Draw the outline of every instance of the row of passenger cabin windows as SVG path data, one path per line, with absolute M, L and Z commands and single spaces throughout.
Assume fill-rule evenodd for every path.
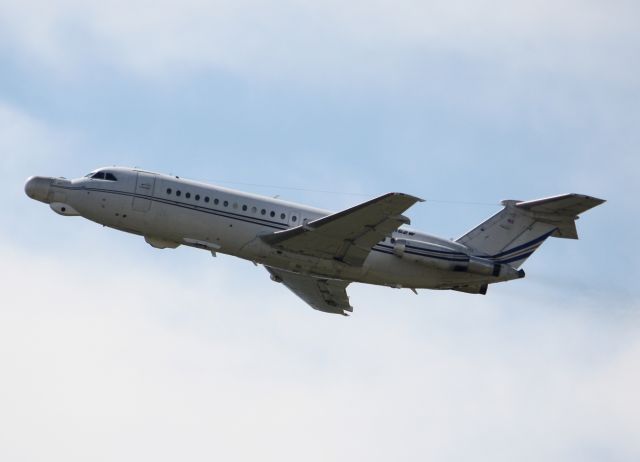
M 212 202 L 209 196 L 200 197 L 200 194 L 195 194 L 192 198 L 196 201 L 200 201 L 202 198 L 205 203 L 213 202 L 214 205 L 219 205 L 221 202 L 218 198 L 214 198 Z M 180 197 L 182 196 L 182 191 L 180 190 L 173 191 L 172 188 L 167 188 L 165 192 L 169 195 L 175 194 L 175 196 Z M 267 216 L 267 209 L 263 208 L 259 210 L 260 215 Z M 257 214 L 259 209 L 255 206 L 251 206 L 251 213 Z M 270 217 L 275 218 L 277 214 L 275 211 L 271 210 L 268 214 Z M 189 199 L 193 196 L 189 191 L 183 194 L 185 198 Z M 242 204 L 241 209 L 245 212 L 249 210 L 249 206 Z M 230 206 L 234 209 L 238 209 L 240 207 L 238 203 L 234 203 Z M 298 218 L 296 215 L 291 215 L 291 222 L 296 222 Z M 282 220 L 286 220 L 286 215 L 283 211 L 279 216 Z M 225 207 L 229 207 L 229 201 L 225 200 L 221 203 Z
M 98 179 L 112 181 L 117 181 L 117 178 L 112 173 L 108 172 L 99 172 L 91 173 L 85 176 L 88 177 L 92 179 Z

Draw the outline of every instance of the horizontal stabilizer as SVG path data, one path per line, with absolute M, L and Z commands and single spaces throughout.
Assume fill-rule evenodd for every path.
M 515 203 L 517 207 L 531 212 L 535 214 L 546 215 L 551 215 L 560 217 L 573 218 L 584 212 L 605 202 L 605 200 L 578 194 L 567 194 L 541 199 Z
M 573 239 L 578 239 L 577 229 L 574 221 L 578 219 L 578 215 L 605 202 L 604 200 L 584 195 L 576 194 L 566 194 L 547 198 L 529 201 L 518 202 L 514 205 L 518 208 L 525 210 L 534 218 L 538 221 L 556 226 L 556 230 L 550 235 L 554 237 Z

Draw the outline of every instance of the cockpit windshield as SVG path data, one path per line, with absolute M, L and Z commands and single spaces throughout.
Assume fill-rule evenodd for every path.
M 116 177 L 113 173 L 109 172 L 100 171 L 96 172 L 92 172 L 86 175 L 85 176 L 85 177 L 93 179 L 97 179 L 111 181 L 118 181 Z

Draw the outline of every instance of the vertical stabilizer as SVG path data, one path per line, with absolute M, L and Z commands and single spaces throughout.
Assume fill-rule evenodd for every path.
M 475 253 L 500 263 L 509 264 L 516 268 L 520 267 L 524 262 L 549 236 L 573 239 L 578 238 L 575 222 L 579 214 L 605 202 L 604 200 L 577 194 L 567 194 L 543 199 L 528 201 L 505 200 L 501 203 L 505 208 L 457 240 L 468 247 Z

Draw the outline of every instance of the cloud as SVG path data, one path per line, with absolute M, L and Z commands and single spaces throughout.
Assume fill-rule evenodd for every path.
M 404 2 L 330 2 L 314 3 L 290 0 L 271 2 L 252 0 L 204 2 L 200 0 L 148 2 L 144 0 L 101 2 L 27 0 L 23 2 L 5 2 L 0 6 L 5 38 L 31 55 L 64 73 L 69 68 L 81 71 L 83 61 L 98 52 L 101 60 L 154 79 L 161 75 L 177 75 L 194 70 L 209 69 L 233 73 L 248 79 L 263 78 L 326 85 L 383 84 L 405 79 L 410 74 L 422 75 L 425 65 L 431 77 L 449 78 L 440 69 L 455 66 L 457 61 L 480 62 L 508 73 L 537 72 L 568 73 L 574 77 L 594 75 L 601 79 L 634 83 L 637 69 L 631 62 L 638 36 L 633 19 L 639 11 L 633 2 L 596 3 L 578 0 L 563 3 L 541 0 L 525 5 L 506 1 Z
M 131 253 L 91 242 L 89 237 L 77 241 L 77 253 L 66 254 L 63 265 L 55 248 L 36 255 L 3 242 L 3 303 L 0 309 L 0 361 L 3 365 L 0 426 L 0 451 L 5 459 L 50 460 L 136 460 L 142 457 L 160 460 L 262 459 L 267 460 L 384 460 L 465 459 L 481 453 L 488 460 L 594 460 L 603 455 L 612 460 L 634 460 L 640 453 L 634 429 L 640 425 L 636 392 L 640 383 L 640 351 L 637 298 L 624 302 L 635 311 L 614 319 L 593 300 L 577 298 L 554 302 L 552 293 L 525 294 L 509 285 L 484 298 L 425 291 L 418 298 L 408 292 L 358 285 L 350 289 L 358 310 L 350 320 L 314 312 L 278 285 L 270 283 L 265 272 L 224 257 L 214 264 L 187 250 L 165 254 L 169 259 L 189 255 L 177 272 L 140 258 L 146 247 Z
M 499 93 L 520 125 L 530 123 L 510 97 L 526 89 L 526 98 L 546 101 L 526 108 L 545 130 L 535 131 L 552 149 L 537 157 L 525 174 L 512 171 L 533 155 L 475 137 L 458 149 L 465 155 L 424 156 L 428 142 L 417 136 L 398 146 L 396 132 L 405 126 L 433 138 L 440 127 L 422 130 L 431 119 L 414 115 L 404 102 L 397 107 L 389 153 L 407 152 L 392 182 L 418 192 L 434 185 L 446 192 L 454 173 L 463 198 L 494 187 L 556 190 L 557 185 L 613 199 L 579 222 L 585 241 L 548 243 L 531 262 L 532 273 L 524 280 L 492 288 L 486 297 L 424 291 L 419 295 L 371 286 L 349 287 L 356 312 L 350 320 L 316 313 L 281 286 L 270 283 L 265 270 L 223 255 L 216 260 L 195 250 L 154 251 L 136 237 L 105 230 L 85 220 L 63 219 L 23 196 L 22 183 L 28 174 L 79 174 L 104 162 L 96 159 L 96 147 L 109 146 L 109 136 L 97 136 L 85 147 L 81 136 L 60 125 L 59 112 L 28 109 L 5 103 L 0 104 L 0 167 L 8 177 L 0 239 L 2 302 L 0 306 L 0 410 L 0 458 L 8 460 L 256 459 L 269 460 L 466 460 L 483 456 L 488 460 L 637 460 L 640 454 L 636 431 L 639 427 L 640 301 L 632 289 L 616 290 L 635 281 L 632 226 L 621 225 L 637 157 L 632 155 L 634 119 L 627 86 L 636 91 L 635 65 L 627 58 L 637 43 L 635 3 L 549 2 L 521 5 L 506 2 L 392 3 L 216 2 L 24 2 L 0 3 L 0 31 L 5 55 L 10 50 L 48 78 L 81 78 L 95 66 L 149 81 L 214 70 L 253 80 L 358 88 L 431 86 L 430 91 L 471 89 L 451 96 L 468 109 L 469 97 L 485 82 L 488 95 L 478 99 L 487 112 Z M 233 159 L 187 157 L 183 168 L 173 156 L 156 160 L 196 172 L 236 171 Z M 561 135 L 567 127 L 592 149 L 585 158 L 575 137 L 554 137 L 557 125 L 548 108 L 557 101 Z M 279 174 L 263 170 L 264 157 L 254 157 L 241 174 Z M 575 94 L 539 76 L 546 73 L 566 76 Z M 541 97 L 537 86 L 515 84 L 529 75 L 554 89 Z M 353 140 L 352 126 L 317 136 Z M 235 144 L 247 128 L 241 111 L 230 139 Z M 467 138 L 458 124 L 449 124 L 443 139 Z M 307 171 L 318 166 L 313 156 L 292 178 L 307 181 Z M 373 165 L 369 173 L 345 171 L 371 188 Z M 431 229 L 448 218 L 445 210 L 424 220 Z M 466 210 L 450 222 L 456 227 L 474 224 Z M 488 152 L 485 170 L 479 169 L 474 144 Z M 581 79 L 601 79 L 595 99 Z M 601 160 L 612 139 L 620 143 L 614 155 Z M 316 125 L 326 125 L 338 111 L 333 107 Z M 372 159 L 354 156 L 354 170 Z M 336 117 L 342 126 L 361 113 Z M 612 81 L 618 97 L 610 107 Z M 437 86 L 451 78 L 461 85 Z M 610 241 L 612 223 L 621 229 Z M 394 166 L 378 161 L 385 174 Z M 591 103 L 575 106 L 566 101 L 586 100 Z M 77 95 L 89 108 L 94 100 Z M 455 159 L 439 166 L 439 157 Z M 83 127 L 77 118 L 68 125 Z

